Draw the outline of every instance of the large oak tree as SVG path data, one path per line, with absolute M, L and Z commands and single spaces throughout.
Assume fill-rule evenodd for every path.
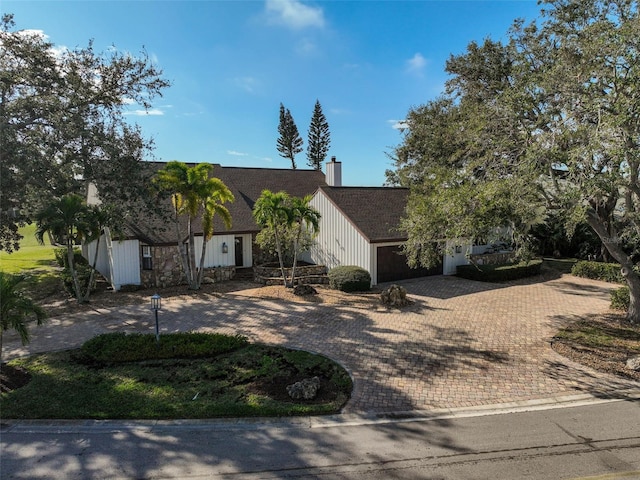
M 86 47 L 70 50 L 53 46 L 42 33 L 16 29 L 12 15 L 4 15 L 0 23 L 0 249 L 11 251 L 19 247 L 18 227 L 32 220 L 33 214 L 54 200 L 69 194 L 86 196 L 88 184 L 92 183 L 97 187 L 102 203 L 111 205 L 120 212 L 115 217 L 127 218 L 127 204 L 140 199 L 144 192 L 138 186 L 147 181 L 139 164 L 152 147 L 152 141 L 144 138 L 139 127 L 125 121 L 126 105 L 137 104 L 148 110 L 152 102 L 169 84 L 143 50 L 139 57 L 112 49 L 105 53 L 96 52 L 91 41 Z
M 620 264 L 631 294 L 628 320 L 640 323 L 640 280 L 633 269 L 633 258 L 623 244 L 640 233 L 640 48 L 640 18 L 637 0 L 544 0 L 541 20 L 527 24 L 517 20 L 509 33 L 508 43 L 485 40 L 483 44 L 471 43 L 464 54 L 450 57 L 446 69 L 451 75 L 444 97 L 409 111 L 404 139 L 394 152 L 396 169 L 388 174 L 389 182 L 411 187 L 411 197 L 404 224 L 410 238 L 405 248 L 414 262 L 428 264 L 440 251 L 425 251 L 428 240 L 481 235 L 493 225 L 510 225 L 518 238 L 524 239 L 532 223 L 543 220 L 543 212 L 561 212 L 568 232 L 585 220 L 600 238 L 610 255 Z

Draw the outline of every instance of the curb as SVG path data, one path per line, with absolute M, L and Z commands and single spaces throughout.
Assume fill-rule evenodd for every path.
M 3 420 L 0 426 L 1 433 L 32 434 L 52 433 L 63 434 L 96 434 L 138 430 L 147 431 L 188 430 L 225 431 L 234 430 L 257 430 L 265 428 L 292 429 L 308 429 L 421 422 L 520 413 L 596 405 L 625 401 L 640 401 L 640 389 L 631 389 L 617 392 L 613 395 L 597 397 L 589 394 L 574 395 L 479 406 L 475 407 L 447 408 L 377 414 L 342 414 L 313 417 L 284 417 L 271 418 L 267 417 L 245 418 L 158 420 Z

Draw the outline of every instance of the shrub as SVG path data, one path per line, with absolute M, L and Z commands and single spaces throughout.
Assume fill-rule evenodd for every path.
M 496 282 L 514 280 L 537 275 L 541 272 L 542 260 L 537 259 L 526 263 L 509 264 L 501 265 L 461 265 L 457 267 L 457 276 L 468 279 L 473 280 L 489 282 Z
M 63 268 L 61 276 L 65 290 L 71 295 L 75 295 L 72 276 L 68 265 L 67 248 L 58 248 L 54 250 L 55 259 L 59 266 Z M 79 249 L 74 249 L 74 262 L 78 276 L 79 283 L 84 295 L 86 289 L 89 281 L 92 269 L 87 260 L 82 255 Z M 91 291 L 95 290 L 96 286 L 95 277 L 94 281 L 90 287 Z
M 591 261 L 578 261 L 572 268 L 571 272 L 573 275 L 586 278 L 614 283 L 624 283 L 624 280 L 621 274 L 621 266 L 616 263 L 607 263 Z
M 63 268 L 68 268 L 67 248 L 56 248 L 54 251 L 55 258 L 58 265 Z M 77 247 L 74 251 L 74 261 L 75 265 L 82 265 L 80 264 L 88 265 L 88 261 L 83 257 L 81 251 Z
M 367 291 L 371 289 L 371 277 L 368 271 L 358 266 L 339 266 L 332 269 L 328 272 L 329 284 L 331 288 L 346 292 Z
M 611 291 L 611 301 L 610 306 L 612 309 L 625 310 L 629 310 L 630 296 L 629 287 L 625 286 Z
M 85 342 L 80 349 L 80 357 L 83 361 L 103 363 L 118 363 L 171 358 L 200 358 L 211 357 L 242 348 L 248 344 L 247 338 L 239 335 L 232 336 L 214 333 L 175 333 L 161 335 L 158 345 L 154 334 L 143 334 L 137 333 L 129 334 L 121 333 L 115 333 L 101 334 Z

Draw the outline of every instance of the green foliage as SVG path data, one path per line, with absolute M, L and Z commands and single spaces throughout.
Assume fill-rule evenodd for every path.
M 339 266 L 332 269 L 328 272 L 329 284 L 331 288 L 347 292 L 367 291 L 371 289 L 371 277 L 368 271 L 358 266 Z
M 269 226 L 262 229 L 256 236 L 256 243 L 265 255 L 263 260 L 267 263 L 272 262 L 278 262 L 278 251 L 274 228 Z M 297 235 L 298 225 L 294 224 L 279 228 L 280 239 L 282 251 L 282 257 L 284 265 L 292 265 L 294 256 L 294 243 Z M 299 252 L 308 251 L 313 244 L 313 235 L 308 231 L 303 229 L 299 241 Z
M 571 273 L 576 276 L 613 283 L 626 283 L 621 273 L 621 266 L 616 263 L 607 263 L 591 261 L 578 261 L 572 268 Z
M 123 49 L 112 49 L 107 52 L 96 52 L 91 41 L 84 47 L 71 50 L 51 44 L 44 35 L 15 28 L 13 15 L 5 14 L 0 23 L 0 70 L 2 74 L 0 120 L 0 159 L 0 191 L 12 194 L 0 196 L 0 249 L 11 251 L 19 248 L 21 237 L 18 228 L 30 222 L 34 213 L 45 208 L 54 197 L 72 193 L 85 196 L 87 184 L 91 181 L 97 188 L 103 205 L 111 205 L 117 210 L 119 219 L 126 218 L 128 208 L 135 200 L 146 206 L 150 199 L 145 190 L 140 188 L 146 178 L 142 170 L 142 160 L 151 149 L 152 143 L 143 137 L 139 126 L 133 126 L 124 118 L 130 100 L 145 109 L 152 107 L 151 102 L 169 84 L 144 51 L 138 58 Z
M 297 127 L 289 109 L 285 109 L 284 105 L 281 102 L 280 107 L 279 121 L 278 130 L 279 136 L 277 140 L 277 149 L 280 155 L 281 156 L 288 159 L 292 162 L 292 169 L 296 169 L 295 155 L 302 151 L 303 140 L 301 138 Z
M 69 265 L 67 253 L 67 248 L 54 248 L 54 254 L 55 260 L 59 267 L 68 269 Z M 88 265 L 88 261 L 83 257 L 81 252 L 79 248 L 74 248 L 74 262 L 77 266 L 83 264 Z
M 610 306 L 612 309 L 623 310 L 625 311 L 629 309 L 630 297 L 629 289 L 626 285 L 617 289 L 611 291 L 610 297 L 611 301 Z
M 253 209 L 253 216 L 256 221 L 264 230 L 257 235 L 257 243 L 268 253 L 276 252 L 280 266 L 284 285 L 288 286 L 284 268 L 285 262 L 292 265 L 291 287 L 293 286 L 296 264 L 293 260 L 298 258 L 298 253 L 307 249 L 311 246 L 312 239 L 319 227 L 320 213 L 309 205 L 312 196 L 307 196 L 303 198 L 291 197 L 284 191 L 274 193 L 269 190 L 264 190 L 256 202 Z
M 83 256 L 79 249 L 74 248 L 74 266 L 75 270 L 81 290 L 81 296 L 86 296 L 87 292 L 88 287 L 90 292 L 95 291 L 96 286 L 94 270 Z M 66 248 L 55 248 L 54 253 L 57 264 L 62 268 L 61 277 L 64 288 L 71 296 L 75 296 L 74 283 L 73 275 L 69 266 L 68 257 Z
M 99 335 L 85 342 L 80 349 L 80 358 L 86 361 L 101 363 L 118 363 L 171 358 L 193 358 L 212 357 L 244 347 L 249 343 L 246 337 L 238 335 L 234 336 L 193 332 L 191 333 L 177 333 L 161 335 L 159 344 L 157 344 L 155 335 L 135 333 L 131 334 L 119 333 L 111 333 Z
M 640 69 L 635 68 L 640 34 L 640 12 L 637 3 L 617 0 L 542 1 L 542 21 L 528 24 L 516 19 L 504 44 L 488 39 L 480 44 L 471 41 L 464 54 L 450 57 L 445 67 L 449 76 L 444 96 L 408 111 L 403 141 L 393 153 L 396 168 L 387 175 L 389 183 L 410 187 L 411 195 L 402 228 L 408 232 L 407 252 L 410 263 L 424 260 L 420 247 L 432 239 L 476 238 L 489 228 L 505 226 L 523 237 L 551 211 L 556 212 L 568 237 L 586 222 L 613 258 L 625 268 L 631 269 L 633 244 L 625 246 L 640 230 L 640 158 L 635 140 L 640 130 L 640 104 L 636 97 Z M 640 322 L 640 290 L 632 289 L 628 318 L 633 322 Z
M 307 161 L 308 165 L 316 170 L 322 170 L 322 164 L 328 153 L 330 142 L 330 135 L 329 126 L 321 106 L 320 102 L 316 100 L 308 133 L 307 154 Z
M 46 316 L 44 310 L 33 302 L 33 300 L 19 290 L 19 285 L 25 278 L 21 275 L 14 275 L 3 272 L 0 272 L 0 365 L 2 361 L 2 343 L 3 335 L 6 330 L 12 329 L 17 331 L 23 344 L 27 344 L 30 340 L 30 336 L 27 324 L 30 320 L 35 320 L 38 325 L 42 324 Z
M 533 260 L 529 262 L 503 265 L 461 265 L 457 267 L 457 276 L 471 280 L 490 282 L 498 282 L 514 280 L 534 276 L 540 274 L 542 264 L 542 260 Z
M 212 238 L 214 231 L 214 218 L 217 214 L 223 221 L 226 227 L 230 229 L 232 222 L 231 215 L 223 203 L 235 201 L 234 196 L 230 190 L 220 179 L 209 176 L 214 166 L 203 162 L 191 168 L 183 162 L 171 161 L 162 169 L 158 171 L 153 181 L 156 187 L 162 192 L 168 193 L 171 197 L 175 213 L 174 217 L 176 231 L 180 231 L 181 225 L 180 216 L 184 216 L 189 219 L 186 232 L 179 235 L 188 238 L 189 248 L 183 243 L 182 238 L 178 238 L 178 246 L 183 269 L 190 288 L 196 290 L 200 288 L 203 277 L 207 242 Z M 199 262 L 196 257 L 194 223 L 199 217 L 203 231 L 204 240 L 201 248 Z

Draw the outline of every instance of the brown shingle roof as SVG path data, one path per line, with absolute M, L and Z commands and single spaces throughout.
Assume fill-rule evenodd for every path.
M 327 197 L 371 243 L 377 243 L 399 241 L 403 241 L 407 238 L 405 234 L 399 230 L 401 217 L 404 216 L 409 190 L 405 188 L 385 187 L 334 187 L 322 186 L 319 190 L 323 192 Z
M 232 218 L 232 227 L 228 231 L 219 218 L 214 217 L 214 230 L 215 234 L 230 233 L 245 233 L 258 232 L 260 229 L 253 219 L 252 212 L 253 206 L 263 190 L 267 189 L 275 192 L 283 190 L 293 196 L 300 197 L 312 194 L 321 186 L 326 186 L 324 174 L 320 171 L 310 170 L 275 169 L 261 168 L 225 167 L 214 163 L 211 175 L 220 179 L 231 191 L 235 198 L 235 202 L 223 204 L 228 208 Z M 176 242 L 174 225 L 164 225 L 157 220 L 140 219 L 128 225 L 127 231 L 130 236 L 154 244 L 167 244 Z M 147 165 L 150 170 L 150 177 L 157 171 L 165 166 L 165 162 L 149 162 Z M 202 234 L 201 225 L 197 221 L 193 228 L 196 234 Z M 166 206 L 167 211 L 172 210 L 168 202 Z M 189 163 L 190 167 L 196 165 Z

